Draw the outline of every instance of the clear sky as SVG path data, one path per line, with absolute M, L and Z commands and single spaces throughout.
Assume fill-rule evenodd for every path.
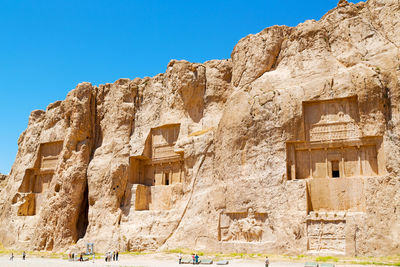
M 17 141 L 20 134 L 26 129 L 30 112 L 36 109 L 45 109 L 49 103 L 65 99 L 66 94 L 80 82 L 87 81 L 96 85 L 114 81 L 120 78 L 130 78 L 152 76 L 165 71 L 168 62 L 172 59 L 183 59 L 193 62 L 203 62 L 208 60 L 229 58 L 234 45 L 242 38 L 251 33 L 256 33 L 269 26 L 276 25 L 294 26 L 308 19 L 320 19 L 324 14 L 337 5 L 338 0 L 279 1 L 275 0 L 204 0 L 200 1 L 182 0 L 177 1 L 171 0 L 95 0 L 17 0 L 0 0 L 0 173 L 9 173 L 17 152 Z

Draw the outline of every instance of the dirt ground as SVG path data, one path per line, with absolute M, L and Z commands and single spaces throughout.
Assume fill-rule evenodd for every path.
M 21 255 L 16 255 L 13 261 L 9 261 L 9 256 L 0 256 L 0 267 L 17 266 L 42 267 L 71 266 L 109 266 L 154 267 L 159 267 L 192 266 L 188 264 L 182 265 L 178 264 L 176 255 L 157 255 L 151 254 L 149 255 L 140 255 L 136 256 L 126 255 L 120 255 L 120 258 L 118 262 L 105 262 L 103 258 L 87 262 L 70 262 L 67 260 L 60 259 L 40 258 L 29 257 L 23 262 Z M 248 259 L 231 259 L 228 266 L 256 267 L 257 266 L 264 267 L 264 264 L 262 260 Z M 270 267 L 303 267 L 305 263 L 298 263 L 276 262 L 271 261 Z M 356 267 L 375 266 L 373 265 L 347 265 L 337 264 L 336 267 Z M 209 265 L 199 265 L 202 266 L 217 266 L 216 263 Z

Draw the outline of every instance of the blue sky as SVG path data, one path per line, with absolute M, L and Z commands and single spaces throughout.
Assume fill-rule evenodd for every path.
M 198 1 L 184 0 L 179 1 L 151 0 L 144 1 L 110 0 L 71 0 L 67 1 L 57 0 L 17 0 L 0 0 L 0 126 L 0 173 L 9 173 L 17 152 L 17 141 L 20 134 L 26 129 L 30 112 L 36 109 L 45 109 L 48 104 L 65 98 L 66 94 L 80 82 L 87 81 L 96 85 L 114 81 L 120 78 L 130 78 L 152 76 L 165 71 L 168 62 L 172 59 L 183 59 L 193 62 L 203 62 L 208 60 L 229 58 L 232 50 L 237 41 L 250 33 L 256 33 L 269 26 L 276 25 L 286 25 L 293 26 L 308 19 L 319 19 L 328 11 L 337 5 L 338 0 L 281 1 L 263 0 Z

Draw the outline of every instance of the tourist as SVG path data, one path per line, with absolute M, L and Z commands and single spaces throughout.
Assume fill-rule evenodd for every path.
M 113 251 L 112 254 L 112 260 L 115 261 L 115 251 Z
M 269 261 L 268 256 L 266 256 L 265 263 L 265 267 L 268 267 L 269 265 Z
M 199 257 L 197 253 L 196 252 L 195 259 L 195 263 L 198 264 L 199 264 Z
M 180 252 L 178 256 L 179 264 L 181 264 L 182 259 L 182 255 Z
M 22 259 L 25 260 L 26 254 L 24 250 L 22 254 Z
M 116 261 L 118 261 L 119 252 L 117 250 L 116 253 Z
M 79 261 L 83 261 L 83 256 L 81 252 L 80 255 Z
M 195 255 L 196 254 L 192 253 L 192 257 L 193 265 L 195 264 Z
M 13 253 L 11 253 L 10 260 L 11 261 L 13 261 L 14 257 Z

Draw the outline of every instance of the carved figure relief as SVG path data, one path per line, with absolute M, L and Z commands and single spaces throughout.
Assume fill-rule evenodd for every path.
M 306 135 L 310 141 L 320 141 L 335 140 L 357 138 L 361 137 L 361 133 L 357 124 L 358 118 L 357 102 L 352 98 L 344 98 L 339 101 L 335 100 L 315 102 L 307 102 L 303 104 L 304 110 L 304 116 L 312 117 L 304 121 L 309 125 L 306 125 L 306 131 L 310 130 Z M 316 123 L 315 120 L 319 120 Z
M 271 229 L 266 225 L 267 215 L 266 213 L 255 213 L 253 209 L 249 208 L 247 212 L 231 213 L 224 213 L 220 214 L 219 236 L 219 240 L 225 242 L 260 242 L 263 240 L 263 236 L 271 232 Z
M 307 220 L 307 248 L 309 251 L 322 252 L 326 252 L 345 253 L 346 247 L 346 220 L 344 216 L 339 216 L 336 218 L 329 217 L 327 218 L 317 218 L 314 216 L 310 216 Z

